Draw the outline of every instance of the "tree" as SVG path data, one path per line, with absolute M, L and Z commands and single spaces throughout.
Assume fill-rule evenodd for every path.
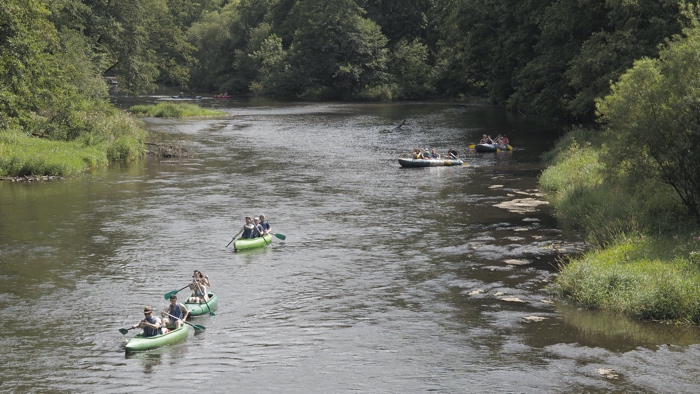
M 296 3 L 291 12 L 295 27 L 293 41 L 290 50 L 290 64 L 297 74 L 298 94 L 307 97 L 340 98 L 360 97 L 373 95 L 372 90 L 384 84 L 386 79 L 385 73 L 388 51 L 386 47 L 387 41 L 377 24 L 363 17 L 364 11 L 351 0 L 306 0 Z
M 597 103 L 601 122 L 605 124 L 610 134 L 609 150 L 605 160 L 610 171 L 624 175 L 638 182 L 647 182 L 649 177 L 656 178 L 672 187 L 695 220 L 700 218 L 700 119 L 700 58 L 700 24 L 693 15 L 690 27 L 686 28 L 682 36 L 677 35 L 661 50 L 658 59 L 645 58 L 637 61 L 612 87 L 612 93 Z M 687 7 L 687 11 L 696 16 L 694 7 Z
M 434 77 L 434 72 L 432 67 L 427 63 L 428 57 L 428 49 L 427 45 L 422 44 L 416 40 L 409 42 L 402 40 L 397 43 L 390 57 L 391 58 L 389 70 L 394 80 L 396 93 L 394 97 L 400 99 L 416 99 L 427 98 L 434 93 L 433 81 Z

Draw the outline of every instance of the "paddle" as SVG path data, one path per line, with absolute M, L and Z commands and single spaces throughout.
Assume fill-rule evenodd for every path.
M 186 321 L 182 320 L 180 320 L 184 323 L 191 326 L 196 330 L 201 331 L 206 330 L 206 327 L 200 325 L 192 324 Z M 175 319 L 179 319 L 178 318 L 166 312 L 165 314 Z
M 281 240 L 285 240 L 286 238 L 286 236 L 282 234 L 273 233 L 269 233 L 275 236 L 276 237 Z
M 469 145 L 468 148 L 470 149 L 474 149 L 476 145 L 476 144 L 473 143 Z
M 189 287 L 189 284 L 184 287 L 178 290 L 174 290 L 169 292 L 164 295 L 164 298 L 167 300 L 169 300 L 170 296 L 176 294 L 180 291 L 185 289 L 185 288 Z
M 135 328 L 136 327 L 132 327 L 127 329 L 123 328 L 120 328 L 119 331 L 120 333 L 124 334 L 124 335 L 128 333 L 128 331 Z
M 235 237 L 235 235 L 230 242 L 226 245 L 226 248 L 228 248 L 230 244 L 234 241 Z

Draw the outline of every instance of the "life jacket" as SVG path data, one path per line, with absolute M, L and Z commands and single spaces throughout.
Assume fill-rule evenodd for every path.
M 182 311 L 181 305 L 180 303 L 176 303 L 175 305 L 170 304 L 169 307 L 169 312 L 171 316 L 181 320 L 183 319 L 184 314 Z
M 241 238 L 253 238 L 253 232 L 254 228 L 249 228 L 246 226 L 244 226 L 244 228 Z
M 144 327 L 143 330 L 143 336 L 149 337 L 152 336 L 156 336 L 161 334 L 161 330 L 160 329 L 156 329 L 149 327 Z M 160 323 L 160 319 L 157 317 L 152 315 L 150 318 L 144 320 L 151 324 Z

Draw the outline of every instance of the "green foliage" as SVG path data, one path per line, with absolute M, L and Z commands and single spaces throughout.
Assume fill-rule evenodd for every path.
M 700 271 L 697 255 L 700 244 L 696 236 L 688 237 L 685 241 L 663 237 L 619 238 L 605 249 L 589 252 L 580 258 L 563 266 L 555 284 L 553 290 L 585 307 L 607 310 L 637 318 L 652 320 L 668 320 L 700 323 Z
M 227 79 L 226 74 L 232 73 L 231 65 L 233 64 L 231 42 L 233 38 L 231 34 L 232 25 L 236 23 L 235 2 L 228 5 L 219 11 L 215 11 L 204 13 L 201 19 L 194 23 L 187 31 L 186 38 L 189 43 L 197 49 L 194 55 L 194 60 L 191 65 L 191 84 L 207 88 L 216 89 Z
M 295 76 L 297 94 L 308 98 L 352 98 L 357 96 L 357 92 L 366 87 L 385 84 L 386 78 L 385 70 L 388 57 L 387 42 L 378 25 L 362 16 L 364 11 L 355 4 L 353 0 L 308 0 L 296 3 L 292 11 L 293 17 L 297 22 L 297 26 L 290 49 L 290 63 Z
M 409 42 L 403 40 L 398 42 L 390 56 L 390 61 L 389 72 L 393 76 L 396 92 L 394 97 L 400 99 L 419 99 L 429 97 L 435 93 L 434 84 L 435 74 L 433 69 L 428 63 L 428 47 L 416 40 Z
M 693 27 L 684 30 L 685 37 L 676 37 L 662 50 L 658 59 L 643 59 L 635 62 L 634 67 L 622 76 L 619 82 L 613 85 L 611 94 L 598 102 L 598 110 L 610 133 L 608 154 L 603 157 L 608 168 L 617 168 L 633 185 L 657 179 L 673 188 L 691 216 L 700 221 L 700 174 L 697 170 L 700 166 L 700 111 L 700 69 L 696 66 L 700 60 L 700 29 L 696 20 Z
M 105 151 L 95 146 L 86 146 L 78 142 L 51 141 L 27 136 L 17 130 L 0 132 L 0 172 L 0 176 L 48 175 L 53 176 L 70 176 L 79 174 L 91 168 L 107 164 L 108 158 Z
M 166 102 L 153 105 L 136 105 L 131 107 L 130 109 L 133 113 L 155 117 L 179 118 L 186 117 L 213 117 L 226 115 L 225 111 L 212 110 L 206 109 L 190 103 L 178 103 Z

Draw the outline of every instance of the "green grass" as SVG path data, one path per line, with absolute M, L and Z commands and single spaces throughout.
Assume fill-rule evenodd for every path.
M 670 187 L 640 172 L 606 167 L 602 158 L 607 154 L 605 145 L 600 143 L 601 135 L 590 131 L 574 131 L 558 142 L 554 151 L 547 158 L 551 165 L 541 175 L 539 181 L 540 187 L 555 208 L 557 217 L 565 224 L 578 229 L 595 249 L 560 266 L 561 272 L 552 288 L 556 293 L 588 308 L 600 309 L 642 319 L 681 321 L 700 323 L 700 241 L 698 237 L 700 226 L 693 221 L 684 220 L 684 209 L 678 197 Z
M 584 307 L 605 310 L 640 319 L 691 322 L 700 324 L 700 240 L 695 236 L 689 236 L 690 241 L 680 241 L 676 238 L 656 237 L 623 238 L 605 248 L 589 252 L 581 257 L 563 265 L 553 288 L 556 293 L 567 298 Z
M 0 176 L 23 176 L 27 175 L 72 176 L 82 173 L 90 169 L 106 165 L 110 162 L 132 160 L 144 155 L 146 133 L 127 112 L 107 107 L 99 111 L 87 112 L 75 112 L 74 117 L 75 123 L 85 130 L 74 139 L 70 141 L 35 137 L 29 133 L 42 134 L 41 129 L 22 131 L 18 128 L 5 130 L 0 130 Z
M 107 152 L 99 147 L 95 146 L 86 146 L 78 142 L 55 141 L 26 136 L 18 132 L 0 132 L 0 176 L 46 175 L 55 176 L 67 176 L 76 175 L 94 167 L 105 165 L 109 162 Z
M 146 115 L 153 117 L 181 118 L 184 117 L 214 117 L 226 115 L 226 112 L 202 108 L 194 104 L 188 103 L 174 103 L 167 102 L 154 105 L 136 105 L 131 107 L 129 110 L 135 114 Z

